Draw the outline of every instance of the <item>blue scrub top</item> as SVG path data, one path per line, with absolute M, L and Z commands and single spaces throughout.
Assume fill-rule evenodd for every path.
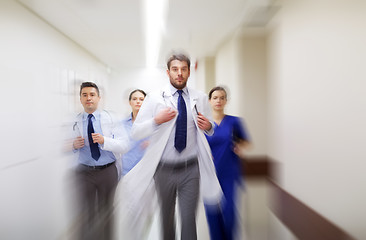
M 222 178 L 233 178 L 233 180 L 237 180 L 241 179 L 241 165 L 239 157 L 235 154 L 233 150 L 234 146 L 234 142 L 239 139 L 249 141 L 249 137 L 245 130 L 244 125 L 240 118 L 233 116 L 225 115 L 219 126 L 215 122 L 215 130 L 213 136 L 206 136 L 206 137 L 211 148 L 212 153 L 217 175 L 219 180 Z

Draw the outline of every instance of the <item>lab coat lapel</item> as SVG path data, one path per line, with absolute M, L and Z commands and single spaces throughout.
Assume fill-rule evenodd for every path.
M 165 102 L 169 104 L 170 107 L 175 107 L 173 108 L 177 109 L 177 101 L 175 101 L 175 100 L 172 93 L 170 88 L 169 85 L 167 86 L 163 89 L 162 97 L 163 96 Z
M 101 111 L 100 114 L 100 124 L 102 132 L 104 136 L 108 136 L 110 135 L 111 127 L 110 129 L 110 124 L 108 124 L 108 122 L 106 118 L 107 117 L 105 112 L 103 111 Z
M 197 111 L 198 111 L 197 107 L 196 105 L 198 100 L 198 96 L 196 92 L 192 89 L 188 88 L 189 93 L 190 97 L 190 103 L 191 111 L 194 116 L 198 115 Z
M 76 137 L 80 136 L 84 138 L 83 123 L 83 114 L 81 113 L 79 114 L 78 115 L 76 121 L 73 127 L 73 130 Z

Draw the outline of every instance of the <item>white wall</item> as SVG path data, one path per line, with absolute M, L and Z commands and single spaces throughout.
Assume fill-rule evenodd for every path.
M 1 104 L 0 118 L 2 129 L 1 140 L 0 183 L 1 200 L 0 209 L 0 239 L 60 239 L 73 223 L 68 206 L 69 191 L 66 187 L 69 162 L 62 153 L 62 146 L 65 139 L 63 133 L 67 130 L 65 118 L 79 109 L 78 87 L 81 81 L 88 80 L 98 82 L 104 91 L 108 87 L 107 83 L 108 77 L 105 66 L 80 47 L 13 0 L 1 0 L 0 5 L 0 52 Z
M 273 22 L 274 29 L 269 41 L 270 57 L 269 106 L 269 155 L 282 164 L 281 176 L 281 186 L 303 202 L 359 239 L 364 239 L 366 235 L 364 225 L 366 213 L 364 206 L 366 199 L 366 191 L 364 187 L 366 183 L 365 166 L 366 153 L 363 146 L 366 141 L 365 84 L 366 34 L 364 30 L 366 1 L 324 1 L 309 0 L 305 1 L 283 1 L 282 9 Z
M 246 124 L 253 143 L 253 149 L 247 154 L 252 155 L 266 155 L 266 124 L 267 100 L 266 95 L 267 81 L 266 83 L 267 75 L 266 35 L 255 35 L 251 36 L 243 35 L 235 35 L 231 38 L 222 44 L 217 53 L 215 60 L 216 78 L 216 85 L 223 85 L 229 88 L 229 100 L 226 109 L 226 114 L 242 117 Z
M 238 67 L 239 56 L 238 55 L 239 45 L 236 37 L 231 38 L 220 46 L 217 52 L 215 60 L 215 67 L 216 85 L 221 85 L 229 87 L 229 101 L 226 107 L 227 114 L 239 116 L 240 114 L 239 101 L 241 101 L 241 97 L 240 90 L 241 90 L 240 83 L 240 79 Z
M 266 147 L 267 137 L 267 131 L 266 127 L 267 117 L 267 60 L 266 35 L 258 35 L 248 36 L 244 35 L 238 39 L 239 47 L 238 53 L 239 57 L 238 67 L 239 71 L 239 81 L 235 89 L 237 89 L 239 98 L 234 101 L 234 99 L 231 101 L 236 103 L 240 116 L 243 116 L 248 125 L 253 144 L 253 148 L 249 153 L 253 155 L 266 155 L 267 151 Z
M 215 71 L 216 73 L 215 66 L 215 57 L 210 56 L 212 57 L 206 57 L 199 59 L 198 58 L 198 62 L 196 74 L 196 86 L 198 90 L 204 91 L 207 95 L 211 89 L 216 86 L 216 82 Z

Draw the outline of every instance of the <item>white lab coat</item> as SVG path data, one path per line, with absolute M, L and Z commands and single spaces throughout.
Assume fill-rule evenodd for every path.
M 170 134 L 175 124 L 177 117 L 168 122 L 158 125 L 154 121 L 154 116 L 161 110 L 167 107 L 177 109 L 177 104 L 171 93 L 170 86 L 168 85 L 160 91 L 149 94 L 144 101 L 137 117 L 131 131 L 132 138 L 139 139 L 150 136 L 149 145 L 142 160 L 122 179 L 122 192 L 126 197 L 123 205 L 127 215 L 134 217 L 141 207 L 142 204 L 149 204 L 149 197 L 153 195 L 147 190 L 156 188 L 148 188 L 152 181 L 158 164 L 160 160 Z M 197 123 L 197 115 L 196 110 L 212 121 L 211 109 L 209 105 L 207 95 L 194 89 L 188 88 L 191 110 L 197 130 L 197 138 L 198 156 L 200 175 L 200 189 L 201 195 L 205 203 L 215 205 L 219 203 L 222 198 L 222 191 L 216 175 L 215 167 L 213 163 L 210 149 L 203 130 L 199 129 Z M 213 128 L 207 133 L 213 135 Z
M 116 164 L 119 176 L 121 171 L 121 167 L 120 163 L 121 155 L 129 150 L 130 146 L 129 141 L 129 137 L 122 124 L 118 124 L 118 122 L 109 112 L 105 111 L 100 111 L 100 123 L 104 139 L 104 144 L 100 145 L 100 149 L 113 152 L 116 158 Z M 82 116 L 84 115 L 80 113 L 77 117 L 73 127 L 74 138 L 81 136 L 87 140 L 88 136 L 84 136 L 83 125 L 83 121 Z M 78 150 L 74 150 L 74 153 L 78 154 L 79 152 Z

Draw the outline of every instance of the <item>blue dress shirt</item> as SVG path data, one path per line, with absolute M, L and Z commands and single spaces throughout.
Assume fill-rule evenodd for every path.
M 87 135 L 88 117 L 89 113 L 83 112 L 82 118 L 83 126 L 83 134 L 85 143 L 84 147 L 80 148 L 79 151 L 80 151 L 78 160 L 80 164 L 88 165 L 89 166 L 99 166 L 106 165 L 106 164 L 114 162 L 116 160 L 114 155 L 112 152 L 103 150 L 102 150 L 99 145 L 99 148 L 101 155 L 97 162 L 94 158 L 92 158 L 90 149 L 89 145 L 89 141 Z M 95 133 L 99 133 L 103 135 L 100 119 L 100 113 L 97 109 L 93 114 L 92 120 Z

